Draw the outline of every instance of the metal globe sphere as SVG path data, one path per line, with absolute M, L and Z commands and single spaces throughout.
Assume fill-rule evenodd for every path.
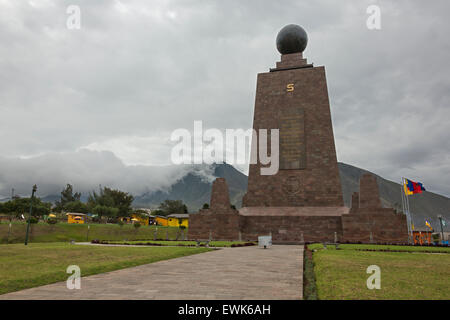
M 278 34 L 276 39 L 276 43 L 278 51 L 282 54 L 287 54 L 303 52 L 307 46 L 308 38 L 306 31 L 300 26 L 295 24 L 291 24 L 282 28 Z

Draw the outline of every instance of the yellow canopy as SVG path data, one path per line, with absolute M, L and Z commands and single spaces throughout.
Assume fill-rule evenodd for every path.
M 57 216 L 53 214 L 49 214 L 49 217 L 55 217 Z

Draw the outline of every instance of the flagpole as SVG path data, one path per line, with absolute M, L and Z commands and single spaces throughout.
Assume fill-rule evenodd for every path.
M 411 217 L 409 211 L 409 205 L 407 196 L 405 193 L 404 187 L 405 179 L 406 178 L 402 177 L 401 189 L 402 203 L 403 210 L 406 216 L 407 220 L 408 238 L 408 242 L 411 243 L 412 243 L 412 224 Z
M 414 221 L 412 217 L 412 215 L 410 211 L 410 207 L 409 196 L 411 195 L 407 194 L 406 197 L 407 209 L 410 220 L 411 237 L 413 236 L 412 225 L 414 225 Z
M 408 238 L 410 237 L 410 231 L 409 218 L 406 210 L 406 206 L 404 196 L 404 179 L 402 176 L 401 189 L 401 194 L 402 208 L 403 212 L 406 216 L 407 220 Z M 410 240 L 409 238 L 408 241 Z

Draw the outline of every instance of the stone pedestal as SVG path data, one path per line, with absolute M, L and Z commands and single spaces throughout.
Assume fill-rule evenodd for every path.
M 188 236 L 190 240 L 239 240 L 240 222 L 238 211 L 231 208 L 228 187 L 224 178 L 217 178 L 214 182 L 212 188 L 210 207 L 209 209 L 202 209 L 196 214 L 191 214 L 189 223 Z

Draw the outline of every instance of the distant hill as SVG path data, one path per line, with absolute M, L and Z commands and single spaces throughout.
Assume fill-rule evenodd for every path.
M 182 199 L 187 205 L 190 212 L 196 212 L 205 203 L 209 203 L 211 191 L 211 181 L 206 181 L 201 177 L 194 173 L 189 173 L 182 179 L 173 185 L 171 189 L 167 192 L 156 192 L 135 197 L 134 207 L 155 207 L 166 199 Z M 441 213 L 449 223 L 447 224 L 446 231 L 450 231 L 450 199 L 446 197 L 430 192 L 425 192 L 410 197 L 410 208 L 412 212 L 416 228 L 426 228 L 424 219 L 428 219 L 435 230 L 440 230 L 439 223 L 437 217 Z M 225 178 L 230 190 L 230 197 L 232 204 L 239 208 L 242 204 L 242 199 L 247 189 L 247 176 L 228 164 L 215 164 L 213 168 L 213 175 L 216 177 L 221 177 Z M 362 174 L 370 172 L 366 170 L 343 163 L 338 163 L 345 205 L 351 207 L 351 197 L 352 193 L 359 190 L 359 179 Z M 402 211 L 400 188 L 400 184 L 385 179 L 375 174 L 380 190 L 380 195 L 383 207 L 391 207 L 399 211 Z
M 196 211 L 203 206 L 204 203 L 209 203 L 210 199 L 212 182 L 206 180 L 195 172 L 186 174 L 186 176 L 174 184 L 168 192 L 159 191 L 136 196 L 133 205 L 136 207 L 156 207 L 166 199 L 175 200 L 181 199 L 188 207 L 190 212 Z M 230 201 L 238 207 L 240 207 L 242 202 L 242 198 L 247 189 L 247 176 L 242 173 L 229 164 L 213 164 L 213 176 L 225 178 L 229 187 L 230 195 Z

